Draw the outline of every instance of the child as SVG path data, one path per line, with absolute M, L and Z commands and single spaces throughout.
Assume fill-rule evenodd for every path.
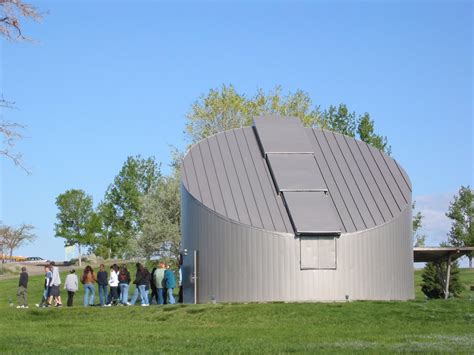
M 72 269 L 71 268 L 69 276 L 68 274 L 65 281 L 64 289 L 68 292 L 67 307 L 72 307 L 73 305 L 73 300 L 75 292 L 78 290 L 78 278 L 76 274 L 74 269 Z
M 17 308 L 28 308 L 27 299 L 28 274 L 26 271 L 26 267 L 22 267 L 21 270 L 22 271 L 20 275 L 19 281 L 19 285 L 17 294 L 18 298 L 18 304 Z
M 36 304 L 36 307 L 48 307 L 49 305 L 47 301 L 48 301 L 49 295 L 49 290 L 51 283 L 52 277 L 52 273 L 49 265 L 45 265 L 47 266 L 44 266 L 45 275 L 44 288 L 42 299 L 40 303 L 41 304 Z

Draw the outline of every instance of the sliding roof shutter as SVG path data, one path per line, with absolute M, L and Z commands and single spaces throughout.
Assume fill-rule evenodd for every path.
M 315 159 L 313 148 L 299 119 L 295 118 L 257 117 L 253 121 L 262 152 L 271 171 L 275 187 L 283 199 L 296 235 L 315 236 L 340 236 L 339 220 L 327 194 L 327 188 Z

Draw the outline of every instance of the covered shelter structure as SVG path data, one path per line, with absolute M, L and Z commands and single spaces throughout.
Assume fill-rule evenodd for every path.
M 432 262 L 436 264 L 438 275 L 444 290 L 445 299 L 449 298 L 449 288 L 451 273 L 451 266 L 454 261 L 461 257 L 474 252 L 474 247 L 415 247 L 413 251 L 414 253 L 414 262 Z
M 411 183 L 403 168 L 391 157 L 371 146 L 348 136 L 321 129 L 304 127 L 299 119 L 291 117 L 265 116 L 254 118 L 254 126 L 228 130 L 209 137 L 192 146 L 183 159 L 181 193 L 184 302 L 201 303 L 214 300 L 230 302 L 271 301 L 324 301 L 354 299 L 365 300 L 406 300 L 414 297 L 412 232 Z

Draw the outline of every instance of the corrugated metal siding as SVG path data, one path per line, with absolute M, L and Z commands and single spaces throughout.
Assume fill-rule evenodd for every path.
M 199 201 L 221 215 L 241 223 L 270 231 L 283 232 L 294 232 L 282 200 L 276 189 L 253 127 L 245 127 L 224 132 L 208 138 L 193 146 L 183 160 L 183 183 L 187 190 Z M 408 176 L 395 160 L 367 144 L 337 133 L 317 129 L 305 128 L 320 174 L 326 186 L 343 233 L 365 230 L 387 222 L 398 216 L 405 207 L 411 204 L 411 186 Z
M 182 225 L 183 247 L 188 250 L 188 256 L 196 249 L 199 255 L 198 278 L 198 303 L 210 302 L 212 295 L 220 302 L 344 300 L 347 294 L 351 300 L 405 300 L 414 298 L 413 269 L 413 256 L 411 240 L 411 206 L 407 205 L 398 217 L 380 226 L 360 232 L 344 234 L 336 238 L 337 262 L 337 270 L 301 270 L 300 259 L 300 239 L 289 233 L 276 233 L 250 227 L 227 219 L 210 210 L 188 193 L 183 186 L 182 191 Z M 185 296 L 185 302 L 193 302 L 193 284 L 191 279 L 192 257 L 184 257 L 183 275 Z

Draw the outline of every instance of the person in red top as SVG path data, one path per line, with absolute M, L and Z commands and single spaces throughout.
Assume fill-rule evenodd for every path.
M 84 286 L 84 306 L 93 306 L 94 304 L 95 287 L 94 284 L 97 280 L 93 270 L 91 266 L 88 265 L 84 270 L 81 280 Z M 90 299 L 89 296 L 89 292 L 90 294 Z

